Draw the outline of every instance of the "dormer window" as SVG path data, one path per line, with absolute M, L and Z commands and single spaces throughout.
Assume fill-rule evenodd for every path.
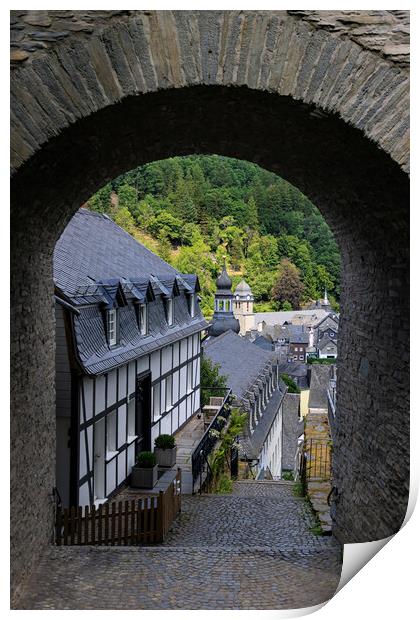
M 148 309 L 146 304 L 140 304 L 139 313 L 139 324 L 140 334 L 144 336 L 148 333 Z
M 189 314 L 193 319 L 195 315 L 195 296 L 194 294 L 190 294 L 188 297 Z
M 173 303 L 173 299 L 167 299 L 165 302 L 166 314 L 167 322 L 169 326 L 172 326 L 174 321 Z
M 117 344 L 117 309 L 112 309 L 107 311 L 107 335 L 109 346 L 113 346 Z

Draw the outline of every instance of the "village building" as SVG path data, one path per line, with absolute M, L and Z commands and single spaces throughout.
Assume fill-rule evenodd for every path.
M 218 279 L 215 305 L 217 312 L 209 332 L 210 337 L 203 342 L 203 354 L 220 367 L 220 373 L 227 377 L 228 386 L 232 391 L 235 404 L 248 414 L 247 424 L 240 439 L 240 458 L 247 472 L 258 478 L 281 478 L 283 463 L 282 454 L 286 440 L 283 436 L 284 416 L 288 417 L 288 425 L 287 440 L 293 443 L 292 447 L 287 446 L 287 464 L 292 460 L 290 456 L 297 444 L 297 439 L 290 430 L 299 421 L 299 414 L 296 410 L 296 397 L 287 393 L 287 389 L 278 372 L 278 359 L 269 341 L 264 339 L 269 346 L 260 342 L 261 347 L 231 329 L 232 318 L 226 309 L 221 316 L 218 299 L 228 299 L 232 283 L 224 268 Z
M 201 313 L 198 296 L 199 284 L 196 276 L 181 274 L 134 239 L 106 216 L 80 209 L 71 220 L 56 245 L 53 260 L 55 289 L 56 343 L 57 486 L 64 507 L 102 503 L 126 482 L 139 451 L 153 449 L 154 439 L 162 433 L 172 434 L 196 413 L 200 406 L 200 377 L 201 331 L 208 326 Z
M 288 361 L 295 362 L 297 361 L 302 362 L 306 362 L 307 354 L 307 348 L 309 344 L 309 335 L 307 331 L 305 331 L 303 325 L 301 326 L 289 326 L 288 333 L 289 348 L 288 353 Z
M 239 320 L 240 328 L 240 334 L 243 335 L 248 331 L 254 328 L 254 314 L 253 309 L 254 297 L 251 288 L 244 279 L 236 286 L 234 293 L 234 315 Z
M 214 313 L 211 324 L 208 331 L 208 335 L 215 338 L 229 329 L 238 334 L 240 330 L 240 324 L 238 320 L 234 315 L 233 296 L 231 288 L 233 283 L 227 273 L 225 262 L 222 271 L 216 281 L 216 288 L 214 304 Z

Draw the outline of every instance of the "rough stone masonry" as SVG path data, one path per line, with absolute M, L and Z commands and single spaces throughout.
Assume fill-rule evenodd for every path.
M 11 446 L 12 522 L 12 582 L 15 590 L 34 565 L 41 551 L 52 542 L 55 433 L 54 390 L 54 324 L 51 256 L 55 242 L 73 213 L 94 191 L 119 174 L 145 162 L 187 153 L 217 153 L 253 161 L 296 184 L 320 209 L 338 239 L 343 265 L 338 373 L 337 434 L 334 450 L 334 532 L 341 542 L 356 542 L 381 538 L 397 531 L 404 518 L 408 492 L 408 306 L 409 14 L 404 11 L 12 11 L 11 18 L 12 316 Z

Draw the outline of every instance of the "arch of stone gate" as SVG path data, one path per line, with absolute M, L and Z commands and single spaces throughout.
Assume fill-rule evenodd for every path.
M 315 11 L 187 11 L 39 12 L 12 11 L 12 40 L 12 312 L 12 573 L 17 584 L 37 554 L 52 539 L 55 438 L 53 285 L 51 257 L 55 242 L 75 210 L 97 189 L 117 175 L 140 164 L 173 155 L 196 153 L 218 153 L 252 161 L 283 176 L 303 191 L 317 204 L 336 236 L 343 262 L 337 405 L 338 429 L 334 455 L 334 529 L 341 542 L 357 542 L 381 538 L 395 532 L 403 522 L 408 493 L 408 18 L 404 11 L 337 12 Z

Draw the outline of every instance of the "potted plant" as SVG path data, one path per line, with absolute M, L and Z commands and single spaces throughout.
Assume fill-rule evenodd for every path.
M 136 465 L 132 467 L 131 484 L 133 487 L 146 488 L 150 489 L 154 487 L 158 478 L 158 468 L 155 454 L 152 452 L 145 451 L 138 453 L 136 461 Z
M 169 468 L 174 466 L 176 462 L 176 450 L 175 439 L 173 436 L 166 434 L 160 434 L 155 440 L 155 453 L 158 465 L 161 467 L 167 467 Z

